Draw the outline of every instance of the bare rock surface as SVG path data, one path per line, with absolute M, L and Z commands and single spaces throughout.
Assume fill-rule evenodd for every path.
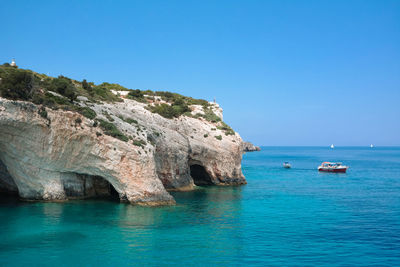
M 259 151 L 261 150 L 259 146 L 255 146 L 255 145 L 249 142 L 243 142 L 242 147 L 243 152 L 250 152 Z
M 143 205 L 155 205 L 174 204 L 174 200 L 167 190 L 191 190 L 197 185 L 237 185 L 247 183 L 241 171 L 242 141 L 239 134 L 227 135 L 214 124 L 203 119 L 184 116 L 172 119 L 168 119 L 147 110 L 144 104 L 128 99 L 114 103 L 90 102 L 80 97 L 80 105 L 89 107 L 95 111 L 98 119 L 112 122 L 130 140 L 125 142 L 105 134 L 95 121 L 74 112 L 46 108 L 47 116 L 39 115 L 40 107 L 29 102 L 0 99 L 0 188 L 16 189 L 21 198 L 32 200 L 46 200 L 53 201 L 116 194 L 120 200 Z M 219 111 L 222 119 L 222 110 L 216 104 L 215 109 Z

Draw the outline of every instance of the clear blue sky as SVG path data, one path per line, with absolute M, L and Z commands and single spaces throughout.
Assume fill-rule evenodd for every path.
M 14 56 L 19 66 L 55 76 L 61 74 L 80 80 L 85 78 L 96 83 L 115 82 L 130 88 L 172 91 L 191 96 L 211 100 L 215 97 L 224 109 L 224 119 L 245 139 L 260 145 L 360 145 L 400 145 L 400 1 L 379 0 L 373 1 L 194 1 L 32 1 L 4 0 L 0 4 L 2 23 L 0 35 L 0 62 L 8 62 Z

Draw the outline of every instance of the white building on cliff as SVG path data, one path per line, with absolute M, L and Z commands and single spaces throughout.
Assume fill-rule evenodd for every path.
M 13 58 L 11 62 L 10 66 L 15 67 L 17 66 L 14 58 Z

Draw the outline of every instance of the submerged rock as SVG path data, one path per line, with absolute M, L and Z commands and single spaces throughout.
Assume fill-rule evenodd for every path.
M 81 107 L 89 107 L 97 113 L 96 121 L 85 117 L 75 112 L 45 108 L 30 102 L 16 101 L 0 98 L 0 190 L 18 191 L 20 198 L 32 200 L 63 200 L 116 194 L 121 201 L 128 201 L 133 204 L 150 205 L 174 204 L 174 200 L 167 190 L 191 190 L 196 185 L 237 185 L 247 183 L 241 171 L 242 148 L 242 140 L 237 133 L 227 135 L 213 123 L 199 117 L 182 116 L 178 118 L 168 119 L 146 110 L 146 104 L 127 99 L 120 102 L 109 103 L 103 102 L 91 102 L 79 97 Z M 120 140 L 107 133 L 104 127 L 99 127 L 98 121 L 111 121 L 119 132 Z

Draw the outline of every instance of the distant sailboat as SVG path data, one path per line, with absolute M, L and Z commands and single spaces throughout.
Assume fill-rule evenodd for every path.
M 374 146 L 375 145 L 371 144 L 370 147 L 373 148 Z
M 334 144 L 330 144 L 332 145 L 329 147 L 333 149 L 334 148 Z

